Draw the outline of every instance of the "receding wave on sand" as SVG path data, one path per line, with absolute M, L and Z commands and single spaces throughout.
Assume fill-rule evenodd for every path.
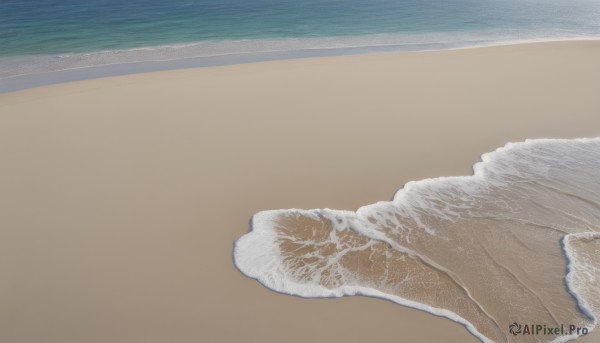
M 594 329 L 600 309 L 600 288 L 597 281 L 600 276 L 600 138 L 567 140 L 541 139 L 509 144 L 482 156 L 482 161 L 475 164 L 473 176 L 436 178 L 407 183 L 391 200 L 362 207 L 355 212 L 325 209 L 305 210 L 295 209 L 258 212 L 253 216 L 251 231 L 237 241 L 234 250 L 235 263 L 241 272 L 275 291 L 306 297 L 338 297 L 346 295 L 363 295 L 382 298 L 449 318 L 464 325 L 470 332 L 485 342 L 563 342 L 583 335 L 582 331 L 545 334 L 513 334 L 508 327 L 513 323 L 584 328 L 587 333 L 582 339 L 592 341 L 597 333 Z

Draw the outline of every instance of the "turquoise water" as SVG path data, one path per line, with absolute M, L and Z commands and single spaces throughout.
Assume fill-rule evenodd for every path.
M 307 51 L 331 54 L 332 48 L 341 54 L 361 51 L 440 49 L 501 43 L 510 41 L 527 40 L 600 37 L 600 1 L 594 0 L 296 0 L 129 0 L 0 0 L 0 80 L 18 76 L 109 65 L 155 61 L 168 61 L 219 56 L 241 56 L 239 61 L 274 58 L 265 53 L 285 53 Z M 197 65 L 207 65 L 219 62 L 201 60 Z
M 600 2 L 577 0 L 560 1 L 504 0 L 432 0 L 428 1 L 410 0 L 176 0 L 169 1 L 145 0 L 122 1 L 118 0 L 14 0 L 0 2 L 0 56 L 13 56 L 83 52 L 215 40 L 363 35 L 386 33 L 503 31 L 519 33 L 535 32 L 560 35 L 598 35 L 600 31 Z

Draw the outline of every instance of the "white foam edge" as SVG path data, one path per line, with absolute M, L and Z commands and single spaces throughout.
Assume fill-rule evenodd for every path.
M 277 234 L 271 230 L 276 219 L 282 215 L 296 212 L 308 217 L 317 216 L 321 209 L 306 210 L 300 209 L 281 209 L 259 212 L 253 216 L 251 230 L 235 242 L 234 251 L 234 263 L 243 274 L 258 281 L 268 288 L 281 293 L 303 297 L 318 297 L 325 298 L 358 295 L 380 298 L 402 305 L 444 317 L 463 325 L 466 329 L 483 342 L 493 342 L 477 331 L 475 327 L 468 321 L 452 311 L 433 307 L 393 295 L 387 294 L 368 287 L 354 286 L 345 286 L 334 289 L 329 289 L 319 285 L 299 284 L 287 278 L 285 269 L 281 263 L 282 259 L 278 246 L 274 241 Z M 481 154 L 481 161 L 473 165 L 473 174 L 469 176 L 460 176 L 429 178 L 406 183 L 404 187 L 396 192 L 391 203 L 400 203 L 406 200 L 408 192 L 415 187 L 421 187 L 432 183 L 453 181 L 466 182 L 477 178 L 481 179 L 486 177 L 486 166 L 492 163 L 503 152 L 544 143 L 583 142 L 600 142 L 600 137 L 596 138 L 552 139 L 548 138 L 530 139 L 520 142 L 510 142 L 492 152 Z M 356 212 L 339 210 L 324 209 L 334 215 L 350 215 L 355 216 L 360 220 L 365 220 L 375 206 L 387 205 L 391 201 L 382 201 L 376 203 L 360 207 Z M 389 240 L 368 230 L 353 228 L 358 232 L 372 239 L 389 242 Z M 568 286 L 572 270 L 572 263 L 567 247 L 563 244 L 568 261 L 568 272 L 566 276 Z M 572 335 L 558 337 L 551 343 L 563 343 L 578 337 Z M 571 289 L 567 290 L 573 295 L 578 302 L 584 300 Z M 591 315 L 591 310 L 585 305 L 581 309 L 586 309 Z M 595 324 L 587 330 L 595 328 Z M 592 318 L 597 321 L 592 313 Z
M 450 183 L 461 184 L 467 188 L 473 180 L 485 180 L 487 176 L 489 166 L 503 154 L 508 153 L 514 150 L 533 147 L 538 144 L 576 142 L 585 143 L 596 142 L 600 142 L 600 137 L 594 138 L 583 138 L 565 139 L 545 138 L 529 139 L 519 142 L 510 142 L 492 152 L 488 152 L 481 155 L 481 160 L 472 166 L 473 174 L 462 176 L 446 176 L 431 178 L 427 178 L 415 181 L 409 181 L 394 194 L 391 201 L 381 201 L 358 208 L 355 212 L 359 220 L 365 220 L 373 213 L 373 209 L 391 204 L 398 205 L 408 202 L 408 197 L 410 193 L 420 188 L 430 186 L 441 183 Z M 358 232 L 366 235 L 371 238 L 381 240 L 381 237 L 376 237 L 372 235 L 366 230 L 355 230 Z M 435 234 L 435 230 L 427 227 L 420 227 L 430 234 Z M 349 211 L 339 211 L 340 213 Z M 335 209 L 330 211 L 336 212 Z
M 337 298 L 345 296 L 364 296 L 378 298 L 391 301 L 400 305 L 424 311 L 440 317 L 444 317 L 464 326 L 470 333 L 485 343 L 495 343 L 476 330 L 471 323 L 454 312 L 444 309 L 432 307 L 421 303 L 379 291 L 368 287 L 356 286 L 344 286 L 333 289 L 329 289 L 320 285 L 310 284 L 299 284 L 286 277 L 286 273 L 278 246 L 274 240 L 277 235 L 272 229 L 275 221 L 283 214 L 293 211 L 310 212 L 310 210 L 289 209 L 291 210 L 281 210 L 263 211 L 254 215 L 252 219 L 252 231 L 248 233 L 236 241 L 233 254 L 235 265 L 245 275 L 258 281 L 268 288 L 280 293 L 307 298 Z
M 465 183 L 475 179 L 486 179 L 487 167 L 495 161 L 501 154 L 509 152 L 513 150 L 520 149 L 527 146 L 532 147 L 537 144 L 552 143 L 579 142 L 583 143 L 596 142 L 600 142 L 600 137 L 594 138 L 557 139 L 546 138 L 530 139 L 519 142 L 510 142 L 492 152 L 488 152 L 481 155 L 481 160 L 473 165 L 473 174 L 466 176 L 456 176 L 428 178 L 408 182 L 393 195 L 392 203 L 401 203 L 406 201 L 406 196 L 411 190 L 436 183 L 445 182 L 460 182 Z M 369 212 L 370 204 L 357 209 L 357 214 Z M 382 204 L 387 202 L 383 201 L 372 205 Z
M 577 239 L 591 240 L 592 239 L 600 239 L 600 232 L 585 232 L 581 233 L 577 233 L 565 235 L 561 238 L 561 246 L 565 257 L 567 261 L 567 273 L 565 276 L 565 282 L 567 286 L 567 290 L 575 300 L 579 308 L 586 316 L 592 320 L 592 324 L 585 327 L 591 332 L 597 325 L 598 319 L 586 301 L 579 295 L 575 289 L 573 279 L 575 272 L 576 274 L 574 253 L 569 243 L 572 238 Z M 572 334 L 558 337 L 549 343 L 562 343 L 579 338 L 581 335 Z

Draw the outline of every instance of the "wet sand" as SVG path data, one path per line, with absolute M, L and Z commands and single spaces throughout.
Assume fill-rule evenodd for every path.
M 329 208 L 354 210 L 359 206 L 390 198 L 405 182 L 430 177 L 468 174 L 480 155 L 512 141 L 543 137 L 570 138 L 600 135 L 600 42 L 555 42 L 436 52 L 379 54 L 284 61 L 142 74 L 84 81 L 0 94 L 0 209 L 0 269 L 4 275 L 0 293 L 0 340 L 11 342 L 192 342 L 203 341 L 290 342 L 319 341 L 476 342 L 463 327 L 448 320 L 380 300 L 364 298 L 304 299 L 274 293 L 236 271 L 231 258 L 233 241 L 246 232 L 251 215 L 261 210 L 283 208 Z

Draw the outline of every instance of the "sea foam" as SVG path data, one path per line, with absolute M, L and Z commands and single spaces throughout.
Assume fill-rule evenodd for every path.
M 258 212 L 252 219 L 251 231 L 236 242 L 234 250 L 235 263 L 241 272 L 276 291 L 306 297 L 337 297 L 349 295 L 362 295 L 382 298 L 448 318 L 462 324 L 483 342 L 566 342 L 578 335 L 546 336 L 511 335 L 508 326 L 514 322 L 585 327 L 593 336 L 599 310 L 600 288 L 598 284 L 600 245 L 600 171 L 600 139 L 555 140 L 541 139 L 509 144 L 493 152 L 482 155 L 482 161 L 474 166 L 472 176 L 439 178 L 410 182 L 389 201 L 361 207 L 356 212 L 325 209 L 303 210 L 295 209 Z

